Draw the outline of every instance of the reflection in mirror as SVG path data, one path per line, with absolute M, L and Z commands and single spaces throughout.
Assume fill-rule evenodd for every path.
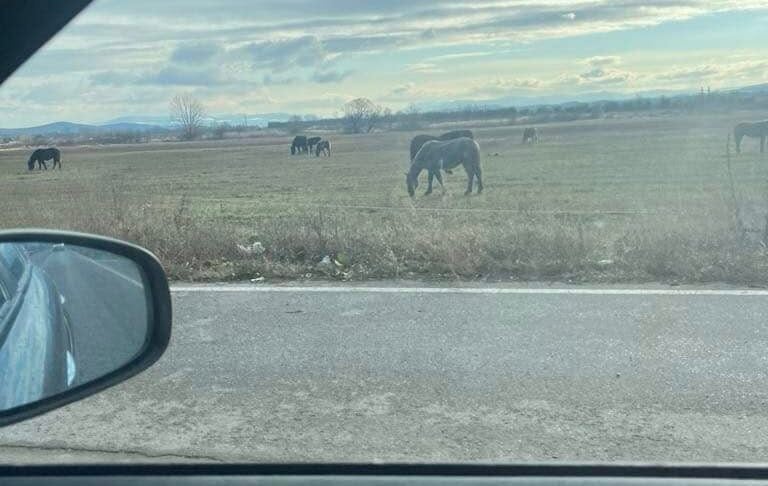
M 142 351 L 149 332 L 150 303 L 141 270 L 131 259 L 101 250 L 64 244 L 33 242 L 2 242 L 0 246 L 0 412 L 53 396 L 101 377 L 126 365 Z

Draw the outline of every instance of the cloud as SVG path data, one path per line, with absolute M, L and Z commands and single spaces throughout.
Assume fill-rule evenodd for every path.
M 595 56 L 583 60 L 582 62 L 587 65 L 592 66 L 606 66 L 617 65 L 621 63 L 621 58 L 618 56 Z
M 160 69 L 159 71 L 145 74 L 141 76 L 136 80 L 136 84 L 163 85 L 192 86 L 213 86 L 227 84 L 227 82 L 221 78 L 219 74 L 209 69 L 187 68 L 171 65 Z
M 684 68 L 676 68 L 671 71 L 657 75 L 656 78 L 662 80 L 669 80 L 673 81 L 698 79 L 711 77 L 723 73 L 722 69 L 713 65 L 703 65 L 699 66 Z
M 569 20 L 574 20 L 576 19 L 576 15 L 574 12 L 570 12 L 562 15 L 562 18 Z
M 428 59 L 431 62 L 438 62 L 455 60 L 460 59 L 480 57 L 491 56 L 497 53 L 490 51 L 477 51 L 475 52 L 470 52 L 456 53 L 441 55 L 434 56 Z
M 469 89 L 465 94 L 470 95 L 491 95 L 495 96 L 519 93 L 521 91 L 531 91 L 539 89 L 547 85 L 543 80 L 532 78 L 498 78 L 489 82 L 479 84 Z
M 442 68 L 439 68 L 436 64 L 432 63 L 425 63 L 424 62 L 420 63 L 406 64 L 404 71 L 410 73 L 426 73 L 424 74 L 442 73 L 446 71 Z
M 627 71 L 615 69 L 606 69 L 599 66 L 588 71 L 579 74 L 579 82 L 610 84 L 626 83 L 634 78 L 633 74 Z
M 390 95 L 399 96 L 410 93 L 411 93 L 416 85 L 412 82 L 408 82 L 397 86 L 390 91 Z
M 294 77 L 273 77 L 269 72 L 263 76 L 262 80 L 262 84 L 266 86 L 274 86 L 287 85 L 295 83 L 298 80 Z
M 94 73 L 89 76 L 90 83 L 94 85 L 119 86 L 135 83 L 140 78 L 135 73 L 128 71 L 118 71 L 111 70 L 107 71 L 103 71 Z
M 762 60 L 751 59 L 732 62 L 714 62 L 692 66 L 679 66 L 655 75 L 654 79 L 663 81 L 687 83 L 695 83 L 701 81 L 719 81 L 724 84 L 732 85 L 754 79 L 763 80 L 768 78 L 768 61 Z
M 223 52 L 222 46 L 214 42 L 202 42 L 200 43 L 186 44 L 178 47 L 173 51 L 170 58 L 171 62 L 186 64 L 192 64 L 205 63 L 212 60 Z
M 621 64 L 621 58 L 618 56 L 594 56 L 582 60 L 581 63 L 587 66 L 588 70 L 575 76 L 567 75 L 560 80 L 568 82 L 574 82 L 578 84 L 592 83 L 593 84 L 617 84 L 626 83 L 636 78 L 635 74 L 625 70 L 615 67 Z
M 238 49 L 238 53 L 245 54 L 254 68 L 266 68 L 278 71 L 294 67 L 304 67 L 322 64 L 327 58 L 328 54 L 319 39 L 313 35 L 307 35 L 300 37 L 256 42 L 252 42 Z
M 345 79 L 350 76 L 354 72 L 351 70 L 347 70 L 345 71 L 315 71 L 311 77 L 311 81 L 318 83 L 336 83 L 341 81 Z

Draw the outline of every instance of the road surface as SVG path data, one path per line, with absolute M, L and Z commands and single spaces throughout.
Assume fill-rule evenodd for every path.
M 677 289 L 531 289 L 399 289 L 382 284 L 377 289 L 317 288 L 297 289 L 225 286 L 177 287 L 174 293 L 174 331 L 169 350 L 155 367 L 116 388 L 31 421 L 0 430 L 0 462 L 91 461 L 374 461 L 512 461 L 541 460 L 766 461 L 768 446 L 768 292 L 690 292 Z
M 147 306 L 146 295 L 138 267 L 126 258 L 96 250 L 81 249 L 75 246 L 58 247 L 47 244 L 48 248 L 32 253 L 31 258 L 36 266 L 42 269 L 51 280 L 64 300 L 63 306 L 69 317 L 70 326 L 74 336 L 78 383 L 84 383 L 103 376 L 128 362 L 141 350 L 146 338 L 147 328 Z

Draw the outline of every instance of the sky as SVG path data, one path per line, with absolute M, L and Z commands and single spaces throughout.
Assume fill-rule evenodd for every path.
M 288 113 L 336 116 L 348 100 L 361 96 L 397 111 L 410 105 L 462 100 L 477 102 L 496 99 L 556 96 L 575 99 L 587 93 L 619 93 L 628 95 L 655 90 L 697 90 L 706 85 L 713 90 L 768 82 L 768 6 L 764 0 L 544 0 L 387 0 L 266 0 L 97 0 L 0 87 L 0 127 L 22 127 L 58 121 L 97 123 L 125 115 L 168 115 L 170 98 L 187 92 L 201 101 L 209 114 Z

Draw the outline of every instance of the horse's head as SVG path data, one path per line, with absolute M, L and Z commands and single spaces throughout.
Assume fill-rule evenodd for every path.
M 406 172 L 406 183 L 407 189 L 409 196 L 413 197 L 415 194 L 415 190 L 418 186 L 418 176 L 414 175 L 410 172 Z
M 34 156 L 31 156 L 28 161 L 28 170 L 34 170 L 35 160 Z

